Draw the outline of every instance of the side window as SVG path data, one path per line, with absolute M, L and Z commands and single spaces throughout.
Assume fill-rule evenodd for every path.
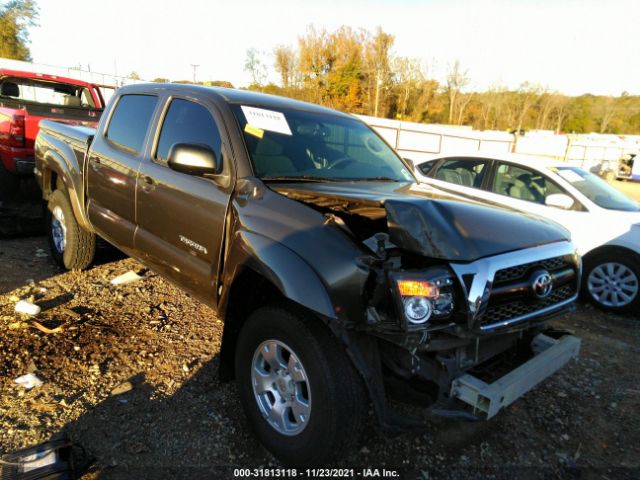
M 124 95 L 119 100 L 116 106 L 108 127 L 106 138 L 118 146 L 123 147 L 137 154 L 142 150 L 147 130 L 154 110 L 157 102 L 157 97 L 148 95 Z
M 160 162 L 165 163 L 168 159 L 169 153 L 172 146 L 177 143 L 199 144 L 209 146 L 220 160 L 221 148 L 221 139 L 219 131 L 211 114 L 204 106 L 193 102 L 181 99 L 173 99 L 163 122 L 155 157 Z
M 444 161 L 437 170 L 435 178 L 447 182 L 463 186 L 474 188 L 480 188 L 482 183 L 487 166 L 487 161 L 479 159 L 467 159 L 453 158 Z
M 431 172 L 433 168 L 434 168 L 438 161 L 437 159 L 425 162 L 417 166 L 418 169 L 423 175 L 428 176 L 429 172 Z
M 492 190 L 496 193 L 509 196 L 518 199 L 537 203 L 544 204 L 548 195 L 559 193 L 565 193 L 560 187 L 545 176 L 539 172 L 522 167 L 504 163 L 500 163 L 497 169 Z

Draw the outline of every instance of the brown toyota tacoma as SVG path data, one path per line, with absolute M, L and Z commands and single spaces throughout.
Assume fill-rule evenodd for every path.
M 579 290 L 580 262 L 564 228 L 538 218 L 487 206 L 416 183 L 410 166 L 371 129 L 355 117 L 311 104 L 240 90 L 169 84 L 124 86 L 110 101 L 96 130 L 43 120 L 36 144 L 36 174 L 48 207 L 48 232 L 54 258 L 66 269 L 84 269 L 91 265 L 98 235 L 209 305 L 225 323 L 220 358 L 221 379 L 237 381 L 240 399 L 257 437 L 283 462 L 293 465 L 318 465 L 331 460 L 354 444 L 371 403 L 380 426 L 390 433 L 423 427 L 432 415 L 467 419 L 490 418 L 578 355 L 579 339 L 544 326 L 546 320 L 570 310 Z M 412 404 L 392 409 L 398 399 Z

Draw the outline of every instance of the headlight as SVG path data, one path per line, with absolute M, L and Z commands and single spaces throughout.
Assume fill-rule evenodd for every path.
M 392 283 L 396 288 L 396 293 L 399 298 L 405 329 L 418 329 L 423 328 L 431 321 L 445 318 L 452 314 L 455 307 L 453 281 L 452 275 L 447 269 L 440 267 L 435 267 L 419 273 L 391 273 Z

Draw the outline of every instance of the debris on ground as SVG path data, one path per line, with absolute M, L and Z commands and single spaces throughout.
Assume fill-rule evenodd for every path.
M 131 270 L 127 272 L 112 279 L 110 282 L 113 285 L 123 285 L 141 280 L 143 277 L 139 275 L 134 271 Z
M 120 384 L 114 388 L 111 392 L 112 395 L 118 395 L 129 392 L 133 389 L 133 386 L 131 382 L 127 381 Z
M 27 390 L 31 390 L 32 388 L 36 388 L 41 386 L 45 383 L 34 373 L 27 373 L 15 379 L 14 382 L 21 386 Z
M 41 307 L 29 301 L 25 300 L 21 300 L 16 303 L 15 307 L 15 311 L 19 313 L 23 313 L 24 314 L 33 316 L 38 315 L 41 311 Z

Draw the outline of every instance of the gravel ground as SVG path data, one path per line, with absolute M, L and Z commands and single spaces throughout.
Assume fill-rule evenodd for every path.
M 106 248 L 101 251 L 97 265 L 85 273 L 61 272 L 53 266 L 44 237 L 0 240 L 0 381 L 0 452 L 8 452 L 43 441 L 63 430 L 95 457 L 95 462 L 84 478 L 221 478 L 233 475 L 229 467 L 255 468 L 279 465 L 252 436 L 236 398 L 235 386 L 217 381 L 218 356 L 223 325 L 213 312 L 134 261 Z M 639 316 L 617 317 L 581 304 L 576 312 L 552 323 L 558 327 L 570 329 L 583 340 L 581 357 L 489 422 L 472 423 L 435 419 L 424 433 L 388 438 L 377 431 L 372 420 L 364 433 L 359 449 L 340 463 L 341 467 L 364 466 L 408 469 L 416 472 L 406 478 L 516 478 L 638 478 L 640 474 L 640 431 Z M 16 300 L 31 297 L 43 308 L 35 319 L 14 312 Z M 45 383 L 27 392 L 13 382 L 16 377 L 34 371 Z M 122 286 L 111 286 L 108 280 L 130 270 L 141 273 L 143 280 Z M 48 329 L 58 333 L 45 333 L 35 327 L 35 320 Z

